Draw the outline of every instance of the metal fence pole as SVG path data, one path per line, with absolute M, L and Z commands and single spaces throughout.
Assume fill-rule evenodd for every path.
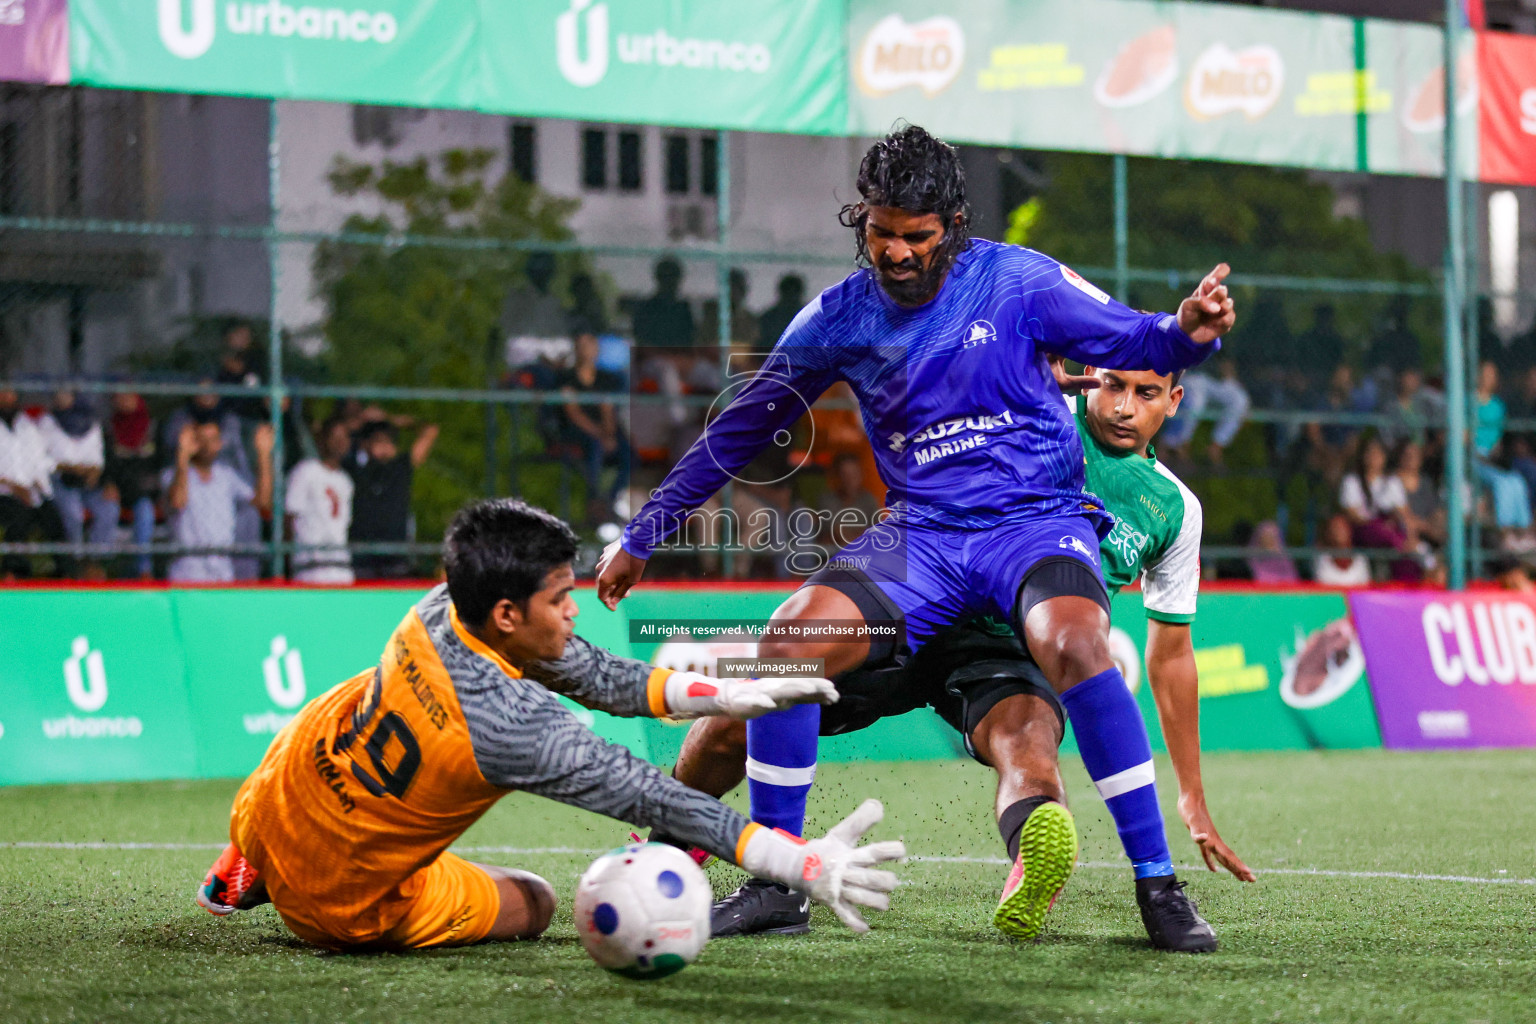
M 1479 228 L 1481 215 L 1480 188 L 1475 181 L 1463 186 L 1460 194 L 1464 197 L 1470 192 L 1473 200 L 1463 206 L 1465 250 L 1462 313 L 1464 360 L 1466 368 L 1466 389 L 1476 390 L 1480 359 L 1480 339 L 1479 306 L 1481 285 Z M 1468 516 L 1468 578 L 1475 579 L 1483 575 L 1485 562 L 1484 553 L 1485 539 L 1480 520 L 1475 514 L 1475 500 L 1473 514 Z M 1475 402 L 1468 402 L 1466 412 L 1468 445 L 1475 442 L 1477 411 Z
M 1446 496 L 1448 519 L 1447 557 L 1450 588 L 1457 590 L 1465 588 L 1467 563 L 1464 499 L 1468 477 L 1466 431 L 1468 410 L 1462 330 L 1463 260 L 1464 228 L 1456 118 L 1457 53 L 1461 12 L 1458 0 L 1445 0 L 1443 39 L 1444 91 L 1444 165 L 1447 230 L 1442 287 L 1445 378 L 1447 403 Z
M 1115 249 L 1114 264 L 1115 296 L 1119 302 L 1128 303 L 1129 274 L 1128 253 L 1128 169 L 1126 156 L 1122 153 L 1117 153 L 1112 156 L 1114 191 L 1114 245 Z
M 731 183 L 730 166 L 730 134 L 722 130 L 716 134 L 716 202 L 718 255 L 716 263 L 717 276 L 718 338 L 722 375 L 730 387 L 730 357 L 732 334 L 732 314 L 730 288 Z M 722 534 L 721 545 L 721 572 L 728 578 L 733 575 L 735 564 L 733 545 Z M 728 480 L 720 495 L 725 509 L 734 511 L 734 482 Z
M 269 149 L 268 156 L 270 223 L 272 232 L 268 244 L 270 286 L 269 291 L 268 384 L 271 421 L 273 431 L 272 470 L 272 577 L 281 579 L 285 575 L 283 543 L 285 537 L 286 507 L 284 460 L 285 443 L 283 402 L 286 392 L 283 370 L 283 348 L 279 317 L 280 248 L 278 237 L 280 206 L 280 158 L 278 101 L 269 102 Z

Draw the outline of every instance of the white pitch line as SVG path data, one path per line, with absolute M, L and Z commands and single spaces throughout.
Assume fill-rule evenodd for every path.
M 1378 871 L 1356 871 L 1308 868 L 1254 868 L 1259 875 L 1305 876 L 1363 879 L 1376 878 L 1398 880 L 1536 886 L 1536 878 L 1512 877 L 1493 877 Z M 214 851 L 224 849 L 225 843 L 82 842 L 11 841 L 0 843 L 0 849 L 35 850 L 149 851 Z M 455 852 L 468 854 L 537 855 L 578 855 L 593 856 L 604 853 L 606 849 L 562 846 L 550 847 L 454 846 Z M 1009 861 L 996 857 L 915 855 L 906 859 L 916 862 L 950 864 L 1007 865 Z M 1126 870 L 1126 862 L 1088 861 L 1078 863 L 1078 869 Z M 1190 872 L 1205 871 L 1205 865 L 1184 864 L 1177 866 L 1179 870 Z

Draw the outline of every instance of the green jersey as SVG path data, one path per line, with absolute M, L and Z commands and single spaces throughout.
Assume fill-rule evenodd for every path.
M 1148 450 L 1147 457 L 1107 447 L 1095 440 L 1085 419 L 1084 402 L 1068 397 L 1085 452 L 1087 490 L 1098 497 L 1117 521 L 1111 533 L 1100 544 L 1103 576 L 1112 594 L 1141 576 L 1143 604 L 1149 618 L 1171 623 L 1188 623 L 1194 620 L 1200 573 L 1199 555 L 1202 527 L 1202 507 L 1193 493 Z

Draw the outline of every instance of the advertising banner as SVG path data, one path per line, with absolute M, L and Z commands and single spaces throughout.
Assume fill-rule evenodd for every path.
M 479 33 L 477 0 L 344 0 L 185 0 L 71 0 L 71 52 L 75 83 L 110 87 L 455 108 L 474 106 Z
M 1536 37 L 1486 33 L 1478 37 L 1482 92 L 1480 108 L 1481 158 L 1480 177 L 1485 181 L 1511 184 L 1536 185 Z
M 1365 652 L 1385 746 L 1400 749 L 1536 746 L 1536 600 L 1520 595 L 1500 593 L 1361 593 L 1351 595 L 1351 604 Z
M 901 117 L 954 141 L 1168 157 L 1202 158 L 1372 172 L 1438 173 L 1443 104 L 1438 97 L 1441 34 L 1427 26 L 1204 4 L 1149 3 L 1144 0 L 1085 0 L 1069 5 L 1032 3 L 1027 0 L 958 0 L 939 11 L 924 0 L 852 0 L 848 27 L 851 133 L 881 134 Z M 1469 84 L 1461 112 L 1468 169 L 1475 169 L 1475 51 L 1470 37 L 1461 77 Z
M 481 4 L 482 78 L 479 106 L 486 111 L 527 115 L 841 135 L 846 129 L 843 4 L 834 0 L 801 0 L 795 3 L 702 3 L 679 0 L 519 0 L 486 0 Z
M 0 81 L 26 82 L 59 85 L 70 84 L 68 0 L 0 0 Z
M 99 594 L 68 592 L 0 592 L 0 725 L 0 784 L 193 777 L 197 772 L 183 661 L 167 592 L 126 592 Z

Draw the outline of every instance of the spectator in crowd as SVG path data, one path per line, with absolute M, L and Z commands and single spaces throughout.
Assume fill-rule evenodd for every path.
M 0 540 L 11 543 L 24 543 L 36 540 L 59 543 L 65 539 L 64 528 L 57 507 L 53 502 L 51 476 L 53 465 L 49 457 L 45 436 L 38 426 L 22 409 L 16 391 L 0 388 Z M 13 579 L 31 575 L 31 559 L 20 555 L 6 555 L 0 562 L 0 578 Z
M 732 268 L 728 275 L 731 314 L 729 339 L 733 350 L 754 350 L 757 346 L 759 331 L 758 319 L 745 307 L 749 289 L 747 275 L 739 268 Z M 700 349 L 718 349 L 720 344 L 718 298 L 711 298 L 705 302 L 695 343 Z
M 116 493 L 119 506 L 129 508 L 131 515 L 133 544 L 146 545 L 152 542 L 156 519 L 155 504 L 159 496 L 159 474 L 157 464 L 154 425 L 146 403 L 141 395 L 133 393 L 119 393 L 113 396 L 113 412 L 108 424 L 105 477 Z M 140 579 L 149 579 L 152 574 L 152 557 L 145 552 L 134 557 L 135 572 Z
M 1347 364 L 1341 363 L 1334 366 L 1328 377 L 1328 385 L 1321 402 L 1314 405 L 1313 410 L 1329 414 L 1343 413 L 1352 414 L 1372 411 L 1371 405 L 1356 385 L 1353 369 Z M 1333 422 L 1322 424 L 1322 437 L 1325 443 L 1348 455 L 1358 436 L 1360 427 L 1347 423 Z
M 1266 520 L 1256 524 L 1248 544 L 1251 553 L 1248 558 L 1248 568 L 1252 582 L 1264 584 L 1290 584 L 1298 582 L 1299 578 L 1294 560 L 1285 554 L 1284 541 L 1281 529 L 1275 520 Z
M 1220 409 L 1206 457 L 1213 465 L 1220 466 L 1224 463 L 1223 454 L 1241 428 L 1251 406 L 1250 396 L 1238 378 L 1236 362 L 1223 352 L 1214 361 L 1215 375 L 1198 370 L 1188 373 L 1180 379 L 1185 392 L 1176 417 L 1168 417 L 1162 432 L 1162 444 L 1179 451 L 1180 455 L 1187 458 L 1187 447 L 1197 428 L 1202 413 L 1211 406 Z
M 1416 552 L 1419 544 L 1402 479 L 1388 471 L 1387 451 L 1378 437 L 1370 436 L 1360 444 L 1354 469 L 1341 483 L 1339 505 L 1352 526 L 1352 538 L 1355 545 L 1366 548 L 1385 548 L 1403 552 Z M 1390 566 L 1393 578 L 1400 581 L 1417 580 L 1421 574 L 1416 559 L 1395 559 Z
M 1331 553 L 1320 554 L 1314 559 L 1313 574 L 1314 582 L 1326 586 L 1343 587 L 1357 587 L 1368 586 L 1372 581 L 1370 566 L 1365 556 L 1351 551 L 1352 531 L 1350 520 L 1344 514 L 1336 514 L 1328 519 L 1324 527 L 1320 546 L 1333 549 Z
M 1395 295 L 1390 303 L 1382 329 L 1372 339 L 1367 350 L 1365 365 L 1369 374 L 1387 381 L 1399 378 L 1403 371 L 1420 366 L 1421 355 L 1419 339 L 1408 329 L 1411 298 L 1405 295 Z
M 218 366 L 214 379 L 218 384 L 247 387 L 259 387 L 263 382 L 261 353 L 255 351 L 253 331 L 248 323 L 236 322 L 226 327 L 223 334 Z M 248 421 L 258 421 L 265 415 L 261 396 L 243 396 L 227 400 L 226 404 L 235 414 Z
M 1252 311 L 1235 330 L 1240 332 L 1233 344 L 1242 351 L 1247 387 L 1262 408 L 1283 408 L 1293 404 L 1289 393 L 1291 377 L 1296 366 L 1295 339 L 1288 323 L 1283 302 L 1273 293 L 1261 293 Z M 1295 440 L 1292 433 L 1277 439 L 1277 446 L 1283 447 Z
M 257 467 L 255 488 L 220 458 L 225 444 L 220 419 L 212 415 L 187 421 L 177 439 L 175 464 L 163 471 L 162 482 L 173 541 L 187 548 L 225 548 L 237 543 L 237 515 L 242 507 L 252 506 L 262 512 L 270 512 L 273 480 L 272 465 L 273 432 L 270 425 L 261 424 L 254 433 Z M 237 578 L 231 555 L 204 551 L 180 555 L 172 561 L 167 575 L 174 582 L 230 582 Z
M 859 455 L 849 451 L 842 451 L 833 457 L 828 472 L 827 486 L 818 500 L 818 511 L 822 513 L 823 528 L 822 537 L 824 542 L 837 549 L 851 543 L 873 524 L 880 510 L 880 504 L 864 486 L 863 477 L 864 471 Z
M 590 273 L 583 272 L 573 275 L 569 282 L 572 304 L 569 323 L 572 330 L 579 325 L 584 325 L 600 336 L 609 332 L 609 318 L 606 305 L 596 286 L 596 282 Z
M 1523 560 L 1511 555 L 1504 555 L 1489 562 L 1489 570 L 1494 580 L 1502 590 L 1520 593 L 1528 593 L 1536 591 L 1536 580 L 1533 580 L 1530 567 Z
M 1499 374 L 1497 367 L 1490 359 L 1480 364 L 1474 398 L 1475 420 L 1473 444 L 1477 459 L 1476 472 L 1478 480 L 1487 490 L 1491 502 L 1494 524 L 1499 532 L 1499 543 L 1507 551 L 1529 551 L 1536 547 L 1536 537 L 1532 533 L 1532 516 L 1529 490 L 1523 477 L 1508 466 L 1502 444 L 1506 409 L 1498 394 Z
M 1446 511 L 1440 499 L 1439 489 L 1433 478 L 1423 471 L 1423 446 L 1414 440 L 1405 440 L 1399 444 L 1393 459 L 1393 476 L 1398 482 L 1406 499 L 1402 515 L 1409 533 L 1420 540 L 1420 551 L 1428 556 L 1431 550 L 1444 544 L 1446 533 Z
M 56 395 L 52 409 L 38 422 L 54 471 L 52 479 L 54 497 L 67 541 L 76 544 L 84 542 L 86 517 L 90 516 L 90 544 L 109 545 L 115 542 L 120 510 L 116 490 L 103 481 L 105 462 L 103 431 L 89 404 L 70 390 L 61 390 Z M 102 579 L 98 563 L 93 563 L 87 573 Z
M 399 451 L 397 428 L 390 420 L 371 421 L 360 436 L 357 453 L 346 465 L 355 485 L 352 517 L 349 538 L 354 543 L 403 543 L 411 540 L 411 501 L 414 472 L 425 463 L 439 435 L 438 425 L 428 423 L 421 428 L 408 454 Z M 412 575 L 412 561 L 403 554 L 358 553 L 353 559 L 358 577 L 364 579 L 406 578 Z
M 580 401 L 579 396 L 592 393 L 615 393 L 623 390 L 624 383 L 620 375 L 597 367 L 599 347 L 597 335 L 588 327 L 581 326 L 574 337 L 575 365 L 561 375 L 557 385 L 568 401 L 562 406 L 561 442 L 577 455 L 586 484 L 589 521 L 602 522 L 612 518 L 615 499 L 619 491 L 628 486 L 630 470 L 630 448 L 628 438 L 620 426 L 611 401 Z M 606 466 L 616 470 L 612 485 L 603 488 L 601 479 Z
M 544 251 L 535 251 L 528 254 L 523 270 L 523 283 L 509 289 L 504 299 L 499 320 L 499 329 L 505 345 L 504 356 L 507 365 L 515 369 L 531 365 L 559 366 L 566 362 L 569 353 L 568 312 L 551 290 L 557 267 L 554 254 Z
M 1312 381 L 1319 383 L 1329 380 L 1335 369 L 1344 360 L 1344 341 L 1337 328 L 1335 310 L 1331 303 L 1319 303 L 1314 308 L 1314 322 L 1312 328 L 1297 338 L 1295 356 L 1297 363 Z
M 758 317 L 758 346 L 763 350 L 772 349 L 794 318 L 805 305 L 805 281 L 799 274 L 786 274 L 779 279 L 777 286 L 777 301 Z
M 1409 439 L 1422 443 L 1429 428 L 1443 424 L 1445 416 L 1445 402 L 1442 394 L 1424 383 L 1422 372 L 1416 367 L 1407 367 L 1398 372 L 1394 392 L 1380 410 L 1386 416 L 1387 422 L 1380 431 L 1385 444 L 1393 444 Z
M 352 477 L 341 467 L 351 451 L 352 439 L 345 420 L 335 416 L 323 424 L 319 432 L 319 457 L 301 460 L 288 476 L 284 504 L 296 546 L 314 546 L 309 550 L 295 550 L 291 561 L 294 581 L 313 584 L 349 585 L 355 581 L 351 561 L 346 546 L 353 508 L 354 483 Z
M 687 302 L 678 296 L 683 271 L 677 260 L 669 257 L 658 261 L 654 267 L 655 293 L 635 305 L 632 316 L 634 338 L 637 345 L 644 347 L 685 348 L 692 345 L 696 334 L 694 315 Z

